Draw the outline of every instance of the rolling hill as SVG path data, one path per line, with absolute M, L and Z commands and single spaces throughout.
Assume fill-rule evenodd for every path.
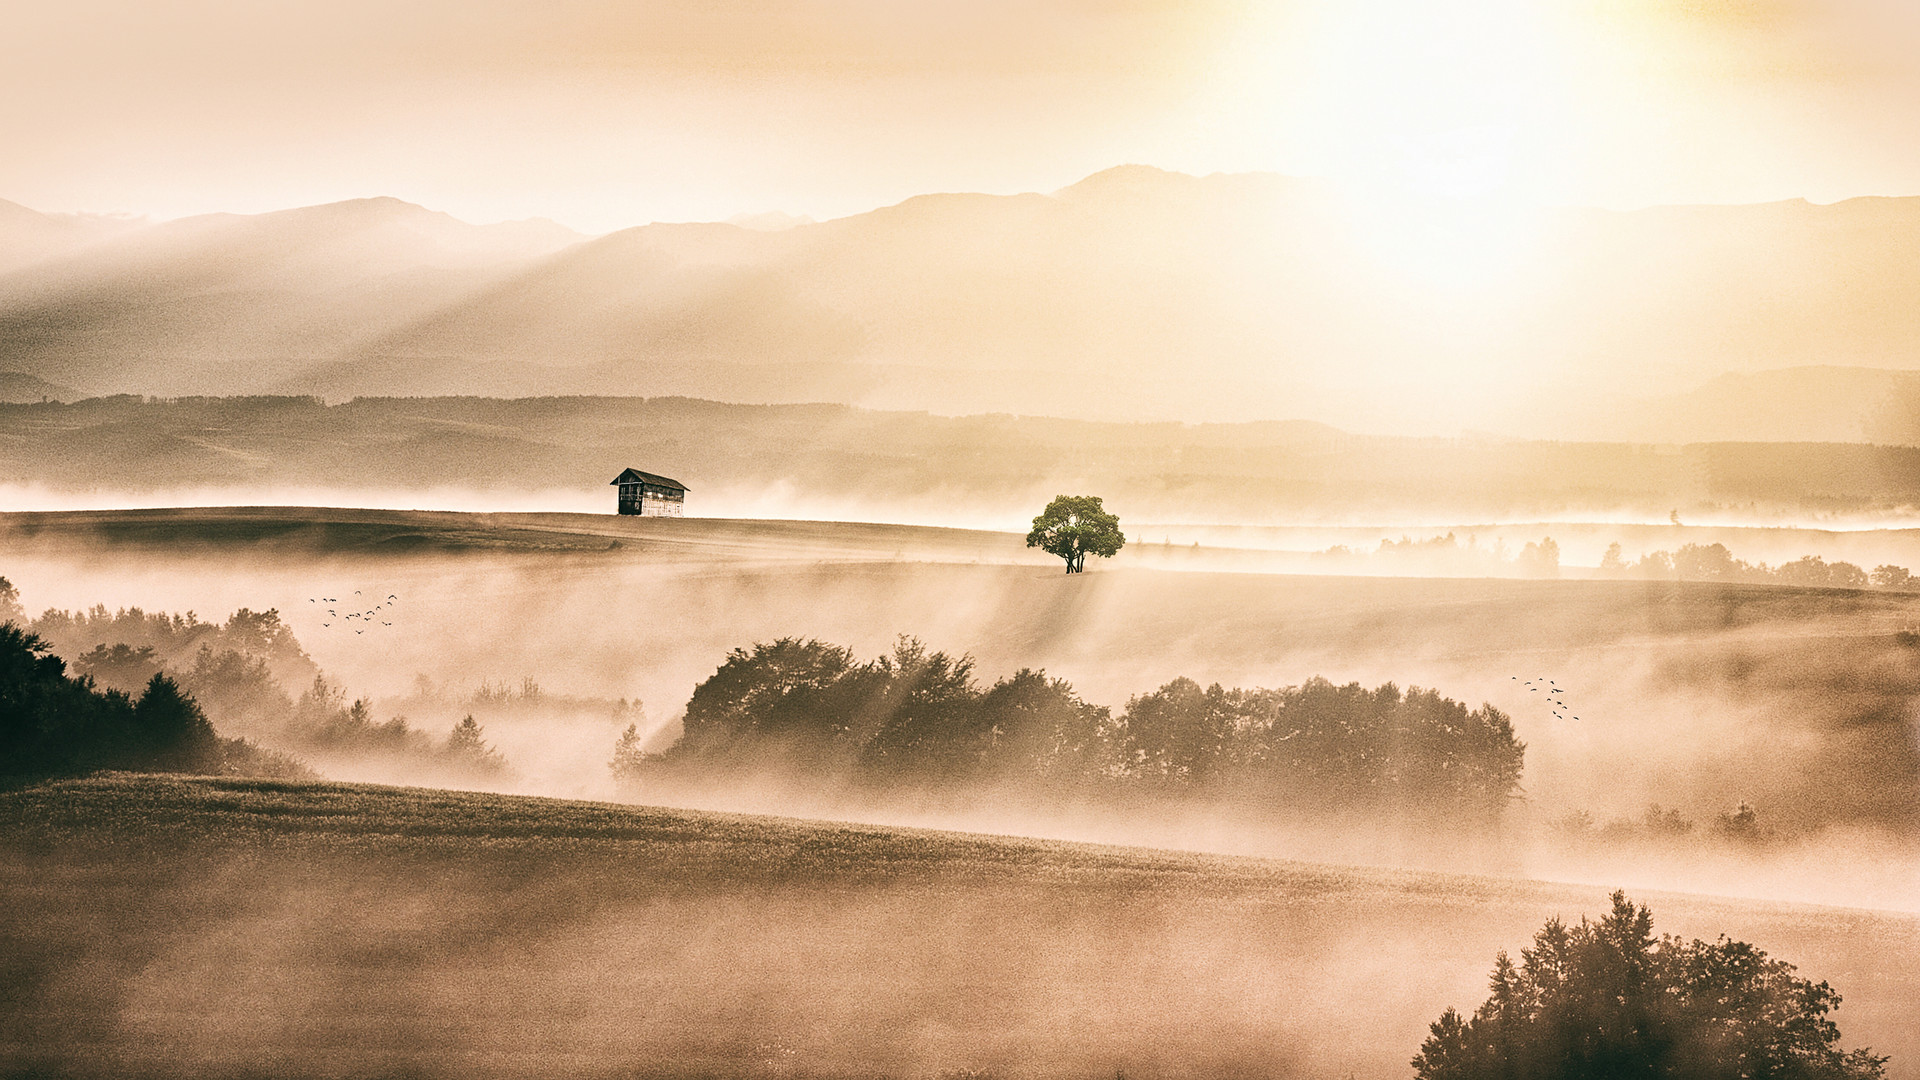
M 483 288 L 500 277 L 582 238 L 542 220 L 476 227 L 393 198 L 373 198 L 259 215 L 206 215 L 121 231 L 66 254 L 0 276 L 0 352 L 16 370 L 62 382 L 136 390 L 195 389 L 268 384 L 300 373 Z
M 8 994 L 0 1018 L 0 1069 L 23 1075 L 142 1075 L 674 1077 L 1129 1076 L 1397 1077 L 1442 1008 L 1479 1001 L 1495 950 L 1518 948 L 1545 920 L 1604 911 L 1605 888 L 417 789 L 176 777 L 107 776 L 0 793 L 0 942 Z M 1840 990 L 1845 1041 L 1892 1055 L 1897 1080 L 1914 1076 L 1917 924 L 1911 915 L 1647 893 L 1659 931 L 1748 940 Z
M 47 214 L 0 198 L 0 274 L 75 254 L 94 244 L 142 228 L 145 222 L 121 218 L 71 214 Z
M 0 476 L 35 491 L 15 506 L 122 505 L 191 497 L 194 501 L 359 504 L 376 495 L 384 505 L 601 509 L 607 480 L 629 464 L 674 477 L 694 488 L 695 513 L 739 517 L 772 516 L 1019 525 L 1061 492 L 1098 493 L 1129 522 L 1303 525 L 1623 520 L 1663 521 L 1675 510 L 1691 521 L 1791 524 L 1898 515 L 1920 504 L 1920 448 L 1835 442 L 1705 442 L 1686 445 L 1357 435 L 1305 421 L 1228 424 L 1118 423 L 1000 415 L 953 417 L 832 405 L 747 405 L 662 397 L 476 398 L 363 398 L 335 405 L 297 397 L 148 400 L 125 396 L 70 403 L 0 405 Z
M 248 217 L 217 215 L 129 231 L 81 251 L 0 274 L 0 354 L 11 368 L 93 393 L 398 395 L 681 394 L 748 402 L 826 401 L 947 413 L 1008 412 L 1104 419 L 1238 420 L 1297 416 L 1362 431 L 1454 432 L 1463 426 L 1549 437 L 1630 437 L 1664 442 L 1770 437 L 1758 419 L 1703 432 L 1682 405 L 1648 411 L 1639 402 L 1693 392 L 1715 377 L 1790 368 L 1907 369 L 1919 340 L 1920 198 L 1542 214 L 1503 279 L 1481 290 L 1441 252 L 1430 276 L 1409 275 L 1371 247 L 1438 242 L 1380 209 L 1353 205 L 1315 184 L 1267 175 L 1193 177 L 1123 166 L 1049 195 L 930 194 L 869 213 L 766 232 L 727 224 L 651 224 L 586 241 L 548 224 L 473 227 L 394 200 L 375 199 Z M 1792 425 L 1808 439 L 1914 439 L 1912 417 L 1862 422 L 1847 406 L 1826 421 Z M 1773 412 L 1791 411 L 1797 397 L 1767 389 Z M 1860 377 L 1800 376 L 1842 389 Z

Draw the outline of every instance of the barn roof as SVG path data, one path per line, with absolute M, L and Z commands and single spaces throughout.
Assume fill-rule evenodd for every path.
M 631 468 L 627 468 L 609 484 L 618 485 L 626 483 L 638 483 L 678 490 L 683 492 L 688 490 L 684 484 L 672 479 Z

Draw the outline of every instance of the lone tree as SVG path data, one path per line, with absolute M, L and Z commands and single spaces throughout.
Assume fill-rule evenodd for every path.
M 1027 547 L 1038 547 L 1065 560 L 1067 574 L 1083 572 L 1087 554 L 1110 558 L 1124 546 L 1125 540 L 1117 516 L 1104 512 L 1100 496 L 1062 496 L 1055 498 L 1033 522 L 1033 528 L 1027 538 Z
M 1886 1060 L 1865 1050 L 1840 1051 L 1839 1031 L 1827 1015 L 1841 1000 L 1828 985 L 1796 977 L 1792 965 L 1770 958 L 1749 944 L 1721 938 L 1716 943 L 1652 935 L 1650 911 L 1614 892 L 1610 915 L 1570 927 L 1555 919 L 1539 932 L 1517 966 L 1500 953 L 1490 980 L 1491 997 L 1467 1019 L 1449 1007 L 1411 1063 L 1422 1080 L 1880 1080 Z

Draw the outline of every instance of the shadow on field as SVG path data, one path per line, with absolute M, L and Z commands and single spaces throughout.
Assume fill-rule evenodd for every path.
M 1604 910 L 1603 889 L 420 790 L 277 782 L 104 777 L 0 795 L 5 911 L 0 918 L 5 993 L 0 1060 L 12 1075 L 591 1077 L 1093 1076 L 1170 1077 L 1397 1076 L 1442 1008 L 1479 1000 L 1488 956 L 1520 943 L 1543 917 Z M 1899 1076 L 1917 1048 L 1901 1017 L 1920 992 L 1920 936 L 1911 917 L 1674 897 L 1661 901 L 1670 929 L 1694 935 L 1737 934 L 1834 982 L 1852 1003 L 1839 1016 L 1849 1039 L 1894 1055 Z

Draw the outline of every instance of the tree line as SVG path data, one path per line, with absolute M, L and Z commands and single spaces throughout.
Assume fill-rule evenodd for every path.
M 1278 812 L 1355 811 L 1398 813 L 1451 822 L 1490 824 L 1518 792 L 1524 753 L 1507 716 L 1488 704 L 1474 710 L 1433 690 L 1334 683 L 1321 677 L 1278 689 L 1205 687 L 1183 676 L 1129 700 L 1120 712 L 1082 700 L 1067 682 L 1027 668 L 984 687 L 976 678 L 972 658 L 929 649 L 917 639 L 902 637 L 889 653 L 862 663 L 845 646 L 788 637 L 734 649 L 688 700 L 680 739 L 660 755 L 643 754 L 631 728 L 616 751 L 613 768 L 624 779 L 643 780 L 651 773 L 700 773 L 752 768 L 795 769 L 869 786 L 1020 786 L 1064 796 L 1108 793 L 1210 798 Z
M 1822 557 L 1810 555 L 1772 567 L 1765 563 L 1749 563 L 1734 556 L 1724 544 L 1687 544 L 1674 551 L 1656 550 L 1630 562 L 1624 558 L 1622 546 L 1617 542 L 1609 545 L 1598 567 L 1602 573 L 1614 576 L 1655 579 L 1782 584 L 1809 587 L 1862 589 L 1867 587 L 1901 590 L 1920 588 L 1920 584 L 1907 568 L 1885 563 L 1869 571 L 1847 561 L 1826 562 Z
M 1560 574 L 1560 548 L 1551 536 L 1525 543 L 1518 552 L 1510 552 L 1502 539 L 1483 547 L 1473 535 L 1463 545 L 1454 532 L 1425 539 L 1382 539 L 1376 549 L 1369 551 L 1338 544 L 1308 556 L 1313 564 L 1349 571 L 1362 563 L 1372 569 L 1411 574 L 1434 573 L 1461 575 L 1556 577 Z
M 485 742 L 481 725 L 469 714 L 438 739 L 399 716 L 376 722 L 368 698 L 352 699 L 324 677 L 276 611 L 237 610 L 223 623 L 133 607 L 109 611 L 103 604 L 77 611 L 50 609 L 28 620 L 13 583 L 0 576 L 0 623 L 11 634 L 1 646 L 10 656 L 0 707 L 7 708 L 0 774 L 17 777 L 58 775 L 102 769 L 312 776 L 306 765 L 280 750 L 320 759 L 385 757 L 463 779 L 498 780 L 512 773 L 503 756 Z M 276 749 L 265 750 L 251 740 L 214 735 L 217 727 L 264 740 Z M 310 680 L 297 697 L 287 691 L 284 680 Z
M 293 760 L 262 750 L 243 739 L 221 739 L 195 700 L 164 674 L 153 674 L 138 695 L 97 687 L 89 677 L 68 675 L 65 662 L 51 653 L 48 643 L 13 622 L 0 623 L 0 763 L 0 773 L 15 779 L 80 773 L 103 769 L 259 775 L 302 775 L 306 771 Z

